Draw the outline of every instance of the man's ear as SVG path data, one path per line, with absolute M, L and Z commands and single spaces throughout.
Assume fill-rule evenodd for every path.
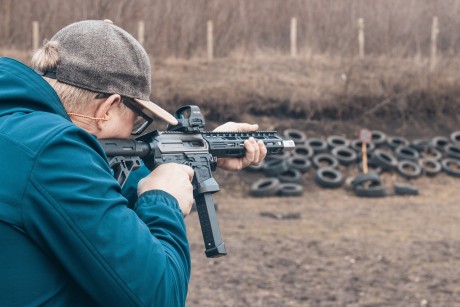
M 121 102 L 121 96 L 117 94 L 113 94 L 107 98 L 100 103 L 97 107 L 95 113 L 95 117 L 98 118 L 103 118 L 110 119 L 111 115 L 115 112 L 115 108 L 118 107 Z M 105 120 L 97 120 L 96 123 L 98 129 L 101 130 L 106 122 Z

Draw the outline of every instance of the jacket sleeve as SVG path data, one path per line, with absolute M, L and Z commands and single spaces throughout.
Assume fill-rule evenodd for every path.
M 80 129 L 71 127 L 62 131 L 45 142 L 33 168 L 23 201 L 23 219 L 26 231 L 39 246 L 57 260 L 77 283 L 101 305 L 114 306 L 184 306 L 190 274 L 190 258 L 184 218 L 175 199 L 168 193 L 156 190 L 143 193 L 136 202 L 133 211 L 127 207 L 127 200 L 121 194 L 120 187 L 113 177 L 104 155 L 94 138 Z

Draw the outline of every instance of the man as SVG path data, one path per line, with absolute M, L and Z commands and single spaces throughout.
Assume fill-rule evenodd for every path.
M 63 28 L 33 56 L 32 63 L 35 71 L 12 59 L 0 58 L 0 293 L 0 306 L 89 306 L 96 305 L 119 306 L 184 306 L 190 274 L 190 259 L 184 219 L 190 211 L 193 201 L 191 180 L 194 172 L 187 165 L 163 164 L 150 173 L 144 169 L 130 177 L 126 194 L 113 178 L 105 155 L 97 140 L 105 138 L 129 138 L 131 133 L 142 133 L 155 116 L 173 125 L 177 119 L 149 100 L 151 67 L 146 52 L 132 36 L 109 21 L 82 21 Z M 217 161 L 220 167 L 232 170 L 259 163 L 267 153 L 262 143 L 245 141 L 246 155 L 243 159 L 229 159 Z M 257 130 L 257 125 L 228 123 L 218 128 L 226 130 Z M 134 189 L 138 195 L 128 194 Z

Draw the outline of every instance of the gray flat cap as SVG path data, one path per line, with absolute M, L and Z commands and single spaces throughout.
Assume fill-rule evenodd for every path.
M 124 30 L 116 26 L 109 20 L 87 20 L 68 25 L 53 36 L 50 41 L 57 41 L 60 60 L 56 72 L 56 79 L 61 82 L 99 93 L 116 94 L 134 99 L 147 114 L 151 113 L 174 125 L 177 124 L 177 119 L 169 113 L 150 100 L 151 84 L 151 67 L 149 58 L 145 50 L 135 38 Z

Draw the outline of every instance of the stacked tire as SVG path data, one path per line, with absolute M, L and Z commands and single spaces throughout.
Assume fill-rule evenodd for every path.
M 325 138 L 317 137 L 308 138 L 304 132 L 298 129 L 287 129 L 282 134 L 285 139 L 293 140 L 297 146 L 294 150 L 277 156 L 268 156 L 261 165 L 247 167 L 248 171 L 264 173 L 265 177 L 255 182 L 251 187 L 250 194 L 254 196 L 300 196 L 303 192 L 303 180 L 307 173 L 312 172 L 314 181 L 318 186 L 328 189 L 336 189 L 344 186 L 346 175 L 350 169 L 359 170 L 359 174 L 353 178 L 351 188 L 357 196 L 372 197 L 382 197 L 389 193 L 380 180 L 381 174 L 385 173 L 396 174 L 407 183 L 393 183 L 393 193 L 399 195 L 418 195 L 418 189 L 409 182 L 422 176 L 433 177 L 443 172 L 450 176 L 460 177 L 460 131 L 456 131 L 447 136 L 436 136 L 430 139 L 418 139 L 410 140 L 402 136 L 387 135 L 384 131 L 376 130 L 371 131 L 371 142 L 366 145 L 366 155 L 368 170 L 368 174 L 363 174 L 363 156 L 362 152 L 363 144 L 359 139 L 350 139 L 343 135 L 331 135 Z
M 303 174 L 309 171 L 311 165 L 310 158 L 313 154 L 312 148 L 305 146 L 306 137 L 305 133 L 296 129 L 289 129 L 284 131 L 283 138 L 293 140 L 297 147 L 291 152 L 286 152 L 280 155 L 274 156 L 268 156 L 261 165 L 247 167 L 248 171 L 260 171 L 266 176 L 253 183 L 250 189 L 250 195 L 257 197 L 280 196 L 299 196 L 303 194 Z

